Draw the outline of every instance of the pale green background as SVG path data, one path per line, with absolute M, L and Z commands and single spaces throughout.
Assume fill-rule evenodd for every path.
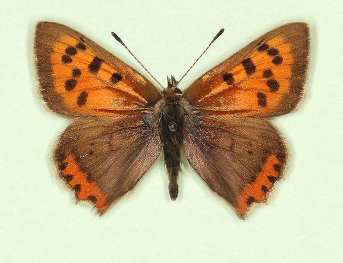
M 143 1 L 36 1 L 18 1 L 4 1 L 0 4 L 1 68 L 0 73 L 1 111 L 0 202 L 0 262 L 300 262 L 343 262 L 343 176 L 342 172 L 343 38 L 343 1 L 223 1 L 173 1 L 169 0 Z M 73 192 L 66 190 L 55 174 L 50 158 L 54 142 L 70 121 L 47 111 L 38 96 L 33 59 L 33 36 L 35 25 L 40 20 L 56 21 L 70 26 L 82 32 L 146 75 L 141 68 L 111 36 L 109 31 L 116 31 L 158 80 L 165 84 L 167 75 L 173 74 L 179 79 L 219 29 L 225 27 L 225 32 L 179 86 L 183 89 L 203 73 L 265 32 L 285 23 L 295 21 L 305 21 L 310 24 L 312 41 L 311 62 L 305 97 L 296 113 L 287 115 L 273 120 L 286 139 L 292 156 L 284 180 L 279 182 L 267 205 L 256 206 L 245 221 L 239 220 L 228 205 L 209 191 L 207 187 L 187 164 L 180 180 L 180 196 L 175 203 L 168 198 L 166 172 L 161 158 L 146 175 L 132 194 L 121 200 L 104 216 L 99 218 L 89 206 L 84 204 L 74 205 Z

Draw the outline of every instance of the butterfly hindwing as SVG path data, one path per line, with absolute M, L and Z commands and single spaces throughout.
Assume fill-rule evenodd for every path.
M 38 78 L 40 82 L 40 90 L 43 98 L 49 108 L 58 113 L 70 116 L 80 116 L 84 115 L 99 116 L 115 116 L 119 114 L 138 114 L 155 104 L 161 97 L 160 92 L 145 78 L 136 71 L 121 61 L 88 38 L 76 31 L 70 28 L 60 24 L 48 22 L 39 22 L 36 28 L 35 41 L 35 55 Z
M 243 219 L 246 214 L 250 205 L 255 202 L 262 202 L 266 200 L 266 195 L 272 187 L 275 182 L 280 179 L 286 160 L 286 149 L 283 141 L 280 137 L 278 133 L 266 120 L 257 118 L 249 118 L 221 117 L 211 116 L 199 119 L 196 127 L 188 127 L 189 132 L 186 134 L 184 144 L 184 152 L 189 162 L 193 168 L 207 184 L 211 189 L 226 200 L 235 210 L 238 215 Z
M 303 23 L 291 23 L 282 26 L 271 31 L 262 36 L 223 62 L 206 73 L 192 84 L 184 93 L 183 97 L 193 105 L 198 110 L 205 114 L 222 114 L 238 116 L 275 116 L 287 113 L 294 109 L 302 97 L 308 63 L 309 47 L 309 30 L 307 24 Z
M 63 133 L 57 143 L 54 154 L 54 160 L 59 171 L 60 177 L 65 180 L 68 184 L 75 192 L 77 199 L 82 200 L 88 200 L 93 202 L 99 213 L 105 212 L 109 206 L 132 189 L 155 161 L 160 154 L 161 150 L 161 144 L 159 138 L 153 132 L 149 126 L 145 124 L 140 116 L 127 116 L 123 117 L 83 117 L 74 119 L 73 121 Z

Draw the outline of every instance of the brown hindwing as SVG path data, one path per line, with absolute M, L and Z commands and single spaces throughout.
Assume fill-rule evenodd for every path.
M 119 118 L 109 117 L 87 117 L 77 118 L 71 123 L 58 140 L 54 155 L 54 159 L 60 175 L 75 192 L 76 197 L 81 200 L 85 200 L 92 201 L 99 212 L 102 213 L 107 210 L 109 206 L 132 189 L 155 161 L 161 152 L 161 144 L 158 136 L 154 134 L 151 128 L 144 123 L 141 117 L 137 116 L 128 116 Z
M 188 132 L 186 135 L 184 145 L 184 152 L 190 164 L 194 169 L 213 191 L 225 199 L 235 210 L 240 217 L 244 218 L 250 206 L 255 202 L 262 202 L 266 200 L 266 195 L 272 187 L 274 183 L 280 179 L 286 163 L 286 149 L 283 141 L 277 131 L 264 119 L 252 118 L 231 118 L 210 116 L 201 118 L 195 127 L 188 123 Z

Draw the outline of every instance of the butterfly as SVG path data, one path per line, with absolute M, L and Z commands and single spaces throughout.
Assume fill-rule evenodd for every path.
M 172 200 L 178 197 L 178 177 L 180 170 L 182 151 L 193 169 L 213 191 L 227 202 L 241 219 L 245 218 L 250 207 L 255 203 L 265 202 L 270 191 L 283 174 L 288 154 L 284 140 L 267 118 L 285 114 L 295 109 L 303 95 L 309 60 L 309 29 L 307 23 L 288 23 L 263 35 L 198 78 L 182 93 L 174 77 L 168 78 L 168 86 L 161 91 L 135 70 L 82 34 L 64 25 L 50 22 L 39 22 L 36 27 L 34 43 L 35 61 L 42 99 L 50 110 L 73 119 L 56 143 L 53 158 L 59 175 L 75 193 L 77 199 L 91 202 L 101 215 L 123 196 L 130 192 L 163 152 L 169 180 L 169 193 Z

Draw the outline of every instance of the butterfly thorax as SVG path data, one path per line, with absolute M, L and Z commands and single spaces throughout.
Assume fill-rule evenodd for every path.
M 169 191 L 171 199 L 176 200 L 178 193 L 177 177 L 180 170 L 181 157 L 181 153 L 180 153 L 184 137 L 184 132 L 185 110 L 182 104 L 182 92 L 177 88 L 175 79 L 172 76 L 168 81 L 168 86 L 162 93 L 163 98 L 159 104 L 157 111 L 159 122 L 159 134 L 163 144 L 164 158 L 169 177 Z

